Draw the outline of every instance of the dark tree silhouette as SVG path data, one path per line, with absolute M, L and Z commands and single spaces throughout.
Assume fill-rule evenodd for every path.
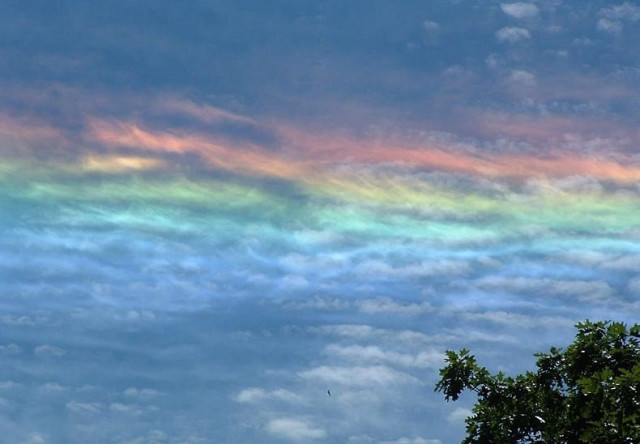
M 441 377 L 434 390 L 443 393 L 446 400 L 456 401 L 464 390 L 471 390 L 478 395 L 472 414 L 466 421 L 467 436 L 462 443 L 502 444 L 517 443 L 548 443 L 552 444 L 597 443 L 609 444 L 640 443 L 640 324 L 628 329 L 625 324 L 611 321 L 593 322 L 588 321 L 575 325 L 578 331 L 574 342 L 565 349 L 552 347 L 548 353 L 537 353 L 537 369 L 511 378 L 502 373 L 492 374 L 485 368 L 478 365 L 474 356 L 464 349 L 458 353 L 447 351 L 445 367 L 440 370 Z

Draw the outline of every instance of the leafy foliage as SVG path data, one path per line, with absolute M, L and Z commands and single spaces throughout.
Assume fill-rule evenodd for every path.
M 472 415 L 466 421 L 467 436 L 463 444 L 550 443 L 554 444 L 577 443 L 640 443 L 640 324 L 628 329 L 623 323 L 607 321 L 595 322 L 587 321 L 576 325 L 578 331 L 574 342 L 564 350 L 552 347 L 548 353 L 537 353 L 537 372 L 529 371 L 514 378 L 506 376 L 502 373 L 492 374 L 485 368 L 478 365 L 474 356 L 465 348 L 458 353 L 447 351 L 445 367 L 440 370 L 441 378 L 434 390 L 444 393 L 445 401 L 456 401 L 464 390 L 473 390 L 478 396 Z

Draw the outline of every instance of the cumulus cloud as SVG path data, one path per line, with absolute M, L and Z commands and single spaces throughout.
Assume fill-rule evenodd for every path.
M 320 366 L 298 373 L 303 379 L 320 380 L 329 383 L 333 383 L 349 386 L 385 385 L 392 384 L 420 383 L 420 381 L 412 376 L 383 365 L 367 366 L 369 367 L 356 366 L 352 367 Z
M 608 19 L 613 20 L 627 20 L 635 22 L 640 20 L 640 7 L 632 3 L 628 2 L 625 2 L 619 5 L 615 5 L 601 9 L 599 12 L 600 15 Z
M 42 390 L 45 392 L 50 393 L 58 393 L 63 392 L 67 390 L 67 388 L 55 382 L 47 382 L 42 386 Z
M 375 362 L 406 367 L 425 368 L 434 368 L 438 367 L 442 364 L 444 353 L 438 350 L 431 350 L 421 351 L 416 354 L 400 353 L 388 350 L 383 350 L 377 346 L 364 346 L 356 345 L 344 346 L 336 344 L 330 344 L 325 349 L 325 353 L 337 356 L 348 360 L 360 362 Z
M 300 300 L 291 300 L 283 302 L 283 307 L 287 309 L 298 310 L 325 310 L 336 311 L 349 309 L 351 306 L 350 302 L 344 300 L 339 298 L 335 298 L 315 296 L 311 298 Z
M 535 75 L 527 71 L 523 70 L 513 70 L 508 79 L 509 83 L 515 87 L 532 88 L 537 86 L 537 83 Z
M 532 18 L 537 16 L 539 12 L 539 8 L 535 4 L 531 3 L 521 2 L 514 3 L 502 3 L 500 6 L 503 12 L 508 15 L 518 19 L 523 19 Z
M 433 308 L 428 302 L 415 303 L 411 302 L 396 301 L 390 298 L 387 297 L 383 298 L 369 299 L 357 301 L 356 304 L 361 312 L 368 314 L 378 314 L 383 313 L 390 314 L 413 315 L 417 315 L 434 311 Z
M 463 317 L 470 320 L 478 320 L 487 321 L 499 324 L 508 325 L 514 325 L 524 327 L 531 327 L 544 326 L 548 327 L 559 326 L 568 326 L 573 324 L 572 320 L 558 316 L 533 316 L 510 312 L 500 311 L 486 311 L 488 312 L 474 313 L 464 313 Z
M 44 344 L 45 345 L 36 346 L 34 349 L 34 354 L 38 357 L 60 357 L 65 355 L 66 351 L 60 347 Z
M 19 443 L 20 444 L 46 444 L 47 442 L 45 435 L 42 434 L 37 432 L 33 432 L 35 433 L 30 433 L 28 437 L 24 440 Z
M 547 278 L 508 277 L 490 276 L 476 281 L 477 287 L 484 290 L 524 293 L 531 293 L 543 296 L 557 296 L 574 298 L 581 301 L 588 302 L 609 302 L 614 295 L 614 291 L 607 282 L 595 280 L 591 281 L 581 280 L 555 280 Z
M 415 437 L 411 438 L 403 437 L 393 441 L 380 441 L 380 444 L 442 444 L 440 440 L 436 439 L 429 439 L 421 437 Z
M 437 22 L 429 20 L 425 20 L 422 25 L 423 31 L 423 43 L 427 45 L 433 44 L 437 43 L 438 37 L 440 33 L 441 29 L 440 25 Z
M 145 388 L 141 388 L 131 387 L 126 389 L 123 393 L 126 397 L 142 399 L 147 398 L 153 398 L 158 396 L 162 393 L 153 389 Z
M 634 296 L 639 296 L 640 294 L 640 277 L 637 277 L 630 279 L 627 284 L 627 290 Z
M 458 407 L 446 416 L 449 423 L 456 424 L 464 423 L 464 420 L 468 417 L 472 415 L 472 411 L 469 409 Z
M 470 266 L 468 262 L 447 260 L 439 261 L 423 261 L 419 263 L 396 267 L 394 267 L 385 262 L 378 260 L 368 260 L 358 265 L 355 269 L 355 273 L 362 276 L 370 276 L 376 278 L 414 278 L 447 275 L 458 275 L 466 273 L 470 270 Z
M 286 291 L 290 291 L 301 290 L 309 286 L 309 281 L 304 277 L 299 275 L 289 274 L 281 278 L 279 284 L 279 288 Z
M 623 22 L 636 22 L 640 20 L 640 7 L 630 2 L 624 2 L 624 3 L 604 8 L 599 11 L 600 19 L 597 20 L 596 26 L 597 30 L 612 34 L 617 34 L 621 33 L 624 27 Z
M 233 397 L 234 401 L 241 404 L 254 404 L 268 400 L 276 400 L 291 403 L 300 403 L 304 402 L 304 398 L 297 394 L 288 390 L 282 389 L 272 390 L 270 391 L 255 387 L 251 387 L 242 390 Z
M 516 27 L 504 27 L 496 32 L 496 38 L 501 42 L 515 43 L 522 40 L 529 39 L 531 36 L 529 30 L 524 28 Z
M 285 417 L 271 420 L 266 426 L 267 433 L 293 441 L 300 441 L 312 439 L 322 439 L 326 437 L 327 433 L 324 429 L 315 427 L 305 420 Z
M 7 314 L 0 317 L 0 321 L 2 324 L 14 326 L 32 326 L 36 324 L 35 320 L 28 316 L 22 315 L 15 315 Z
M 158 410 L 157 406 L 151 405 L 147 405 L 127 404 L 118 402 L 114 402 L 109 405 L 109 411 L 116 413 L 129 416 L 139 416 L 147 412 L 154 412 Z
M 100 412 L 102 408 L 101 404 L 97 403 L 89 403 L 79 402 L 72 400 L 66 404 L 66 409 L 73 413 L 80 414 L 92 414 Z
M 20 386 L 20 384 L 10 380 L 8 381 L 0 381 L 0 390 L 11 390 L 16 388 Z
M 562 192 L 585 193 L 598 193 L 603 191 L 603 186 L 600 181 L 592 177 L 579 175 L 575 175 L 556 179 L 550 178 L 535 178 L 527 180 L 526 185 L 528 191 L 541 194 L 549 194 Z
M 429 335 L 413 330 L 396 330 L 379 328 L 368 325 L 356 324 L 340 324 L 336 325 L 328 325 L 317 327 L 309 327 L 310 332 L 336 336 L 360 340 L 365 340 L 395 343 L 417 344 L 450 341 L 452 338 L 448 335 L 439 334 Z
M 22 351 L 21 347 L 14 343 L 9 344 L 5 345 L 0 345 L 0 353 L 14 355 L 22 353 Z
M 607 19 L 606 18 L 602 18 L 597 21 L 596 25 L 596 29 L 599 31 L 606 32 L 612 34 L 617 34 L 621 33 L 623 29 L 623 25 L 620 21 Z

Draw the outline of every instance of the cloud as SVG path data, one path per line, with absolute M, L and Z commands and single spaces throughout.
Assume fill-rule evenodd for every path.
M 351 367 L 321 366 L 317 367 L 298 373 L 303 379 L 320 380 L 326 383 L 333 383 L 349 386 L 385 385 L 390 384 L 418 384 L 421 382 L 414 377 L 386 366 L 379 365 L 366 367 L 358 366 Z
M 429 335 L 413 330 L 396 330 L 379 328 L 368 325 L 356 324 L 340 324 L 336 325 L 328 325 L 317 327 L 310 327 L 309 330 L 311 332 L 360 340 L 368 340 L 374 342 L 382 341 L 391 343 L 420 344 L 448 341 L 454 339 L 450 336 L 441 334 Z
M 620 34 L 623 30 L 624 27 L 623 22 L 636 22 L 640 20 L 640 7 L 629 2 L 625 2 L 619 5 L 616 5 L 601 9 L 598 14 L 602 17 L 597 22 L 596 29 L 600 31 L 612 34 Z
M 287 309 L 298 310 L 319 310 L 340 311 L 349 309 L 351 306 L 350 302 L 342 299 L 325 297 L 313 296 L 313 297 L 300 300 L 288 300 L 283 303 L 283 307 Z
M 535 75 L 527 71 L 523 70 L 513 70 L 508 79 L 512 85 L 517 87 L 532 88 L 537 86 L 537 83 Z
M 21 443 L 18 444 L 46 444 L 47 442 L 45 435 L 37 432 L 34 432 L 29 435 L 25 440 L 19 442 Z
M 463 274 L 469 271 L 471 267 L 466 261 L 452 261 L 448 260 L 438 261 L 423 261 L 417 264 L 412 264 L 398 267 L 394 267 L 385 262 L 377 260 L 369 260 L 358 265 L 355 269 L 355 273 L 362 276 L 369 276 L 375 278 L 415 278 L 446 275 L 458 275 Z
M 36 324 L 36 321 L 32 318 L 28 316 L 22 315 L 15 315 L 7 314 L 0 317 L 0 321 L 2 324 L 16 326 L 32 326 Z
M 595 280 L 590 281 L 582 280 L 555 280 L 547 278 L 507 277 L 490 276 L 476 280 L 476 286 L 481 289 L 485 290 L 524 293 L 532 293 L 541 296 L 557 296 L 573 298 L 584 302 L 599 303 L 610 302 L 615 293 L 612 287 L 607 282 Z
M 9 343 L 11 344 L 4 345 L 0 345 L 0 353 L 14 355 L 22 353 L 22 348 L 16 344 L 14 343 Z
M 601 9 L 599 12 L 600 15 L 608 19 L 613 20 L 626 20 L 630 21 L 635 22 L 640 20 L 640 7 L 632 3 L 628 2 L 625 2 L 619 5 L 615 5 Z
M 144 388 L 140 388 L 130 387 L 123 392 L 124 396 L 131 398 L 145 399 L 154 398 L 162 394 L 160 392 L 154 389 Z
M 0 381 L 0 390 L 12 390 L 20 386 L 20 384 L 16 382 L 12 381 L 8 380 L 10 381 Z
M 423 28 L 428 32 L 436 32 L 440 29 L 440 25 L 433 21 L 427 20 L 423 22 Z
M 612 20 L 604 18 L 597 20 L 596 29 L 600 31 L 605 32 L 612 34 L 618 34 L 622 32 L 623 28 L 623 24 L 619 21 Z
M 256 404 L 268 400 L 272 400 L 283 401 L 289 403 L 304 403 L 304 398 L 297 394 L 284 389 L 279 389 L 270 391 L 259 388 L 251 387 L 242 390 L 233 397 L 234 401 L 241 404 Z
M 60 357 L 65 355 L 66 351 L 60 347 L 44 344 L 45 345 L 35 346 L 33 353 L 38 357 Z
M 526 327 L 536 327 L 543 326 L 548 327 L 569 326 L 573 325 L 573 320 L 558 316 L 534 316 L 517 313 L 501 311 L 488 311 L 479 313 L 464 313 L 463 316 L 465 319 L 487 321 L 499 324 Z
M 304 289 L 309 286 L 309 281 L 304 277 L 299 275 L 289 274 L 282 277 L 279 282 L 279 288 L 285 291 L 293 291 L 300 290 Z
M 500 6 L 503 12 L 508 15 L 518 19 L 525 19 L 532 18 L 537 16 L 539 12 L 539 8 L 535 4 L 531 3 L 519 2 L 514 3 L 502 3 Z
M 421 368 L 435 368 L 441 366 L 444 355 L 443 351 L 435 350 L 421 351 L 416 354 L 399 353 L 394 351 L 384 350 L 377 346 L 364 346 L 356 345 L 344 346 L 335 344 L 331 344 L 325 347 L 325 353 L 337 356 L 348 360 L 360 362 L 375 362 L 406 367 Z
M 59 393 L 63 392 L 67 390 L 67 388 L 55 382 L 47 382 L 42 386 L 42 390 L 45 392 L 50 393 Z
M 502 42 L 515 43 L 522 40 L 528 39 L 531 37 L 530 33 L 527 29 L 523 28 L 515 27 L 504 27 L 497 31 L 496 34 L 498 41 Z
M 452 424 L 459 424 L 464 423 L 465 419 L 474 413 L 469 409 L 458 407 L 451 412 L 447 416 L 447 421 Z
M 66 404 L 66 409 L 73 413 L 80 414 L 92 414 L 100 412 L 102 409 L 102 405 L 98 403 L 85 403 L 79 402 L 72 400 Z
M 269 421 L 266 427 L 268 433 L 293 441 L 302 441 L 312 439 L 324 439 L 327 435 L 326 430 L 315 427 L 306 421 L 293 418 L 284 417 Z
M 156 406 L 152 405 L 151 406 L 147 405 L 144 406 L 135 404 L 126 404 L 118 402 L 114 402 L 109 405 L 109 411 L 116 413 L 129 416 L 139 416 L 147 412 L 155 412 L 159 409 Z
M 377 314 L 384 313 L 389 314 L 412 315 L 419 315 L 425 313 L 433 312 L 433 307 L 427 302 L 416 303 L 397 301 L 387 297 L 383 298 L 360 300 L 356 302 L 356 304 L 361 312 L 368 314 Z
M 436 439 L 429 439 L 421 437 L 417 437 L 411 438 L 404 437 L 393 441 L 379 441 L 379 444 L 442 444 L 440 440 Z
M 627 284 L 627 290 L 634 296 L 640 296 L 640 277 L 636 277 L 631 279 L 630 279 Z

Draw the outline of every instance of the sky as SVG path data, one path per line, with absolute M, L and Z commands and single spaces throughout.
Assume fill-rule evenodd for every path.
M 634 2 L 549 0 L 510 2 L 486 0 L 411 1 L 353 0 L 34 1 L 6 0 L 0 3 L 0 350 L 0 430 L 7 443 L 268 443 L 441 444 L 460 442 L 474 397 L 448 404 L 434 389 L 446 350 L 468 348 L 489 370 L 515 374 L 535 366 L 533 353 L 571 342 L 577 321 L 611 319 L 633 324 L 640 314 L 640 64 L 640 5 Z

